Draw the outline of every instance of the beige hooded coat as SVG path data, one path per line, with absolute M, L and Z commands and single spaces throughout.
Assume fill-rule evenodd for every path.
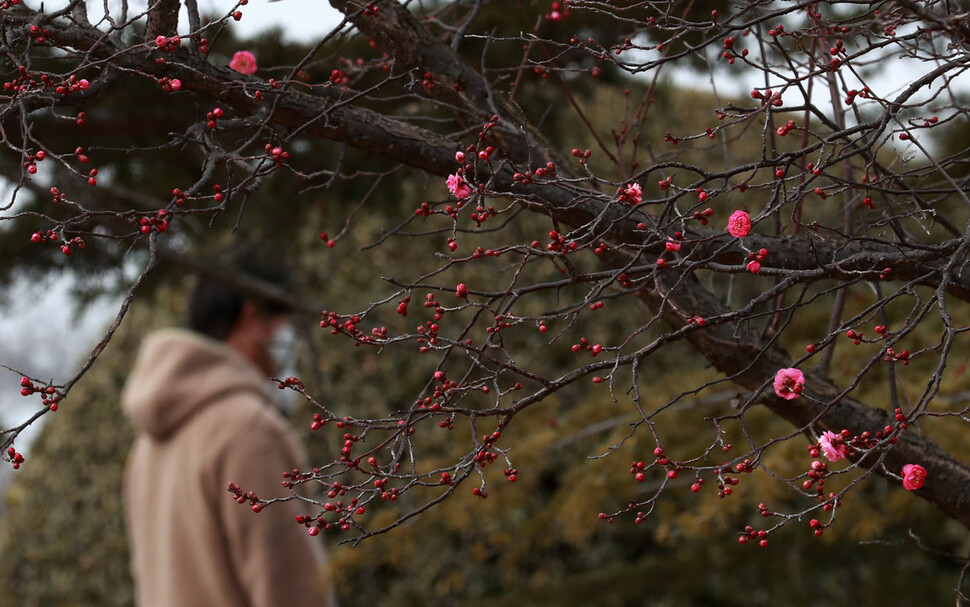
M 122 406 L 136 428 L 137 437 L 126 467 L 124 490 L 137 604 L 141 607 L 211 607 L 215 606 L 262 607 L 329 607 L 333 605 L 332 591 L 324 578 L 324 555 L 321 543 L 293 520 L 297 514 L 307 514 L 312 510 L 298 500 L 274 504 L 255 514 L 249 504 L 237 504 L 226 488 L 231 481 L 265 499 L 288 494 L 281 486 L 282 472 L 305 466 L 302 456 L 280 414 L 273 407 L 267 392 L 271 385 L 252 362 L 222 343 L 185 330 L 167 330 L 151 335 L 144 344 L 122 395 Z

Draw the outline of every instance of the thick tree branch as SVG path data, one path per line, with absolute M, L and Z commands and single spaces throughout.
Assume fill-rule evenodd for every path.
M 819 434 L 824 430 L 840 431 L 846 428 L 856 436 L 867 430 L 873 435 L 894 422 L 885 409 L 872 408 L 846 394 L 827 379 L 806 370 L 806 394 L 813 397 L 785 400 L 771 393 L 770 384 L 777 370 L 793 366 L 793 359 L 789 354 L 757 333 L 746 329 L 737 321 L 719 322 L 719 318 L 732 313 L 720 301 L 702 287 L 694 276 L 672 283 L 662 277 L 663 293 L 655 291 L 644 294 L 643 299 L 671 325 L 678 328 L 689 324 L 676 310 L 685 310 L 708 320 L 704 327 L 696 326 L 688 333 L 687 339 L 712 364 L 735 383 L 750 391 L 762 390 L 760 401 L 774 413 L 803 431 L 814 430 Z M 932 442 L 911 430 L 901 434 L 896 445 L 889 449 L 874 471 L 896 483 L 898 479 L 887 474 L 899 475 L 903 465 L 917 462 L 924 466 L 932 480 L 916 493 L 970 529 L 970 468 L 942 450 Z M 880 460 L 870 456 L 861 461 L 864 466 L 871 466 Z

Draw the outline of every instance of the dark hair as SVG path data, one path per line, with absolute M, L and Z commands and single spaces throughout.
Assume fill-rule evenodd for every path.
M 283 314 L 293 312 L 294 306 L 281 297 L 275 297 L 262 291 L 267 287 L 272 291 L 278 291 L 282 294 L 292 293 L 292 283 L 289 272 L 283 264 L 248 258 L 234 263 L 223 271 L 200 274 L 188 300 L 188 328 L 221 341 L 227 339 L 238 320 L 243 305 L 246 301 L 255 303 L 266 314 Z

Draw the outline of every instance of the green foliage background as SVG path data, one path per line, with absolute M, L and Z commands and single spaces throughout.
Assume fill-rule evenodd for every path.
M 4 496 L 5 513 L 0 524 L 0 605 L 21 607 L 102 605 L 107 607 L 131 605 L 133 597 L 121 498 L 121 478 L 127 452 L 133 438 L 132 430 L 121 413 L 118 398 L 129 369 L 130 356 L 121 353 L 134 353 L 140 338 L 139 322 L 130 322 L 116 336 L 99 365 L 71 395 L 71 404 L 64 403 L 31 449 L 27 459 Z M 147 309 L 135 310 L 130 320 L 150 320 Z
M 765 474 L 746 475 L 733 496 L 720 501 L 709 486 L 696 495 L 688 490 L 688 478 L 667 493 L 658 511 L 640 526 L 627 517 L 607 525 L 596 514 L 650 490 L 657 478 L 638 485 L 627 471 L 627 461 L 646 458 L 654 444 L 638 434 L 611 457 L 591 459 L 621 441 L 635 417 L 601 393 L 555 402 L 519 417 L 505 436 L 519 471 L 517 483 L 509 483 L 495 470 L 489 476 L 488 499 L 473 497 L 467 487 L 445 503 L 403 527 L 357 546 L 329 544 L 341 605 L 364 606 L 382 602 L 403 605 L 567 605 L 571 606 L 682 605 L 817 605 L 820 601 L 836 604 L 940 604 L 951 601 L 959 566 L 950 559 L 917 550 L 910 530 L 928 546 L 961 552 L 966 548 L 966 531 L 914 496 L 875 480 L 853 493 L 840 510 L 835 526 L 816 539 L 805 521 L 772 535 L 768 549 L 734 543 L 732 534 L 746 524 L 759 525 L 758 500 L 778 507 L 799 502 Z M 176 292 L 165 292 L 151 305 L 138 305 L 102 360 L 47 425 L 5 497 L 6 515 L 0 523 L 0 606 L 130 606 L 132 594 L 120 500 L 120 477 L 132 434 L 116 402 L 132 354 L 147 331 L 176 321 L 181 300 Z M 673 458 L 710 441 L 710 431 L 695 420 L 698 406 L 708 416 L 731 408 L 729 393 L 722 397 L 694 399 L 662 427 Z M 647 369 L 656 393 L 649 401 L 661 405 L 682 385 L 704 380 L 707 370 L 684 356 L 677 365 L 658 363 Z M 794 473 L 807 464 L 803 441 L 789 441 L 769 454 L 769 466 Z M 333 384 L 377 385 L 387 374 L 383 358 L 378 365 L 353 372 L 349 364 Z M 297 411 L 298 429 L 318 458 L 326 454 L 328 435 L 307 430 L 309 411 Z M 427 446 L 439 445 L 442 462 L 463 446 L 461 436 L 425 436 Z M 764 412 L 748 420 L 761 433 L 788 431 L 783 423 Z M 396 507 L 371 508 L 372 523 L 387 522 L 414 502 L 404 500 Z M 333 357 L 360 360 L 351 344 L 338 344 L 330 350 Z

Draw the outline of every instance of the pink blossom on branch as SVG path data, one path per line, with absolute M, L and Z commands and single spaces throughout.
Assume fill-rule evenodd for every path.
M 902 483 L 905 490 L 913 491 L 922 487 L 926 479 L 927 472 L 925 468 L 917 464 L 905 464 L 902 469 Z
M 632 205 L 638 204 L 642 202 L 642 186 L 638 183 L 633 183 L 620 189 L 620 200 Z
M 471 193 L 471 188 L 460 174 L 450 174 L 447 179 L 446 184 L 449 190 L 456 198 L 461 199 L 467 198 Z
M 727 229 L 729 233 L 733 236 L 740 238 L 747 236 L 751 228 L 750 215 L 746 212 L 741 210 L 737 210 L 729 217 Z
M 789 400 L 797 399 L 804 388 L 805 380 L 803 373 L 798 368 L 785 368 L 777 371 L 773 383 L 775 393 L 780 397 Z
M 229 64 L 230 69 L 243 74 L 253 74 L 257 69 L 257 62 L 255 56 L 252 52 L 243 50 L 235 53 Z
M 843 443 L 840 435 L 830 431 L 825 431 L 819 439 L 819 445 L 826 458 L 833 462 L 847 458 L 848 448 Z

